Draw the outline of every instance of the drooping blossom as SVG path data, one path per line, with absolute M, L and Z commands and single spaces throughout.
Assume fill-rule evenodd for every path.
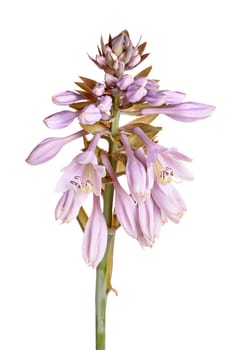
M 191 158 L 188 157 L 182 153 L 177 151 L 175 148 L 167 148 L 161 145 L 150 140 L 144 132 L 140 128 L 136 127 L 134 130 L 135 134 L 142 139 L 147 148 L 147 161 L 148 165 L 153 164 L 154 171 L 157 178 L 161 183 L 166 183 L 172 181 L 173 178 L 177 178 L 187 180 L 192 180 L 193 176 L 190 171 L 185 165 L 184 162 L 192 162 Z
M 73 188 L 70 188 L 64 192 L 58 202 L 55 209 L 55 220 L 59 220 L 63 223 L 68 223 L 72 221 L 77 215 L 79 212 L 81 206 L 84 202 L 86 199 L 86 194 L 81 192 L 75 191 L 74 192 Z
M 92 267 L 96 267 L 102 259 L 104 255 L 106 249 L 107 241 L 108 230 L 107 226 L 106 221 L 102 212 L 100 204 L 100 197 L 93 194 L 93 205 L 91 214 L 86 224 L 84 234 L 82 247 L 82 251 L 83 257 L 86 263 Z
M 156 181 L 155 181 L 151 192 L 153 200 L 154 200 L 160 209 L 162 214 L 162 218 L 165 223 L 168 219 L 169 219 L 175 223 L 179 223 L 179 222 L 187 208 L 185 203 L 181 196 L 175 188 L 172 183 L 170 183 L 162 184 Z
M 138 229 L 137 212 L 136 203 L 123 188 L 120 184 L 117 178 L 107 157 L 103 153 L 101 156 L 102 161 L 110 176 L 113 182 L 115 191 L 115 209 L 117 216 L 118 220 L 124 229 L 126 233 L 128 233 L 131 237 L 136 238 L 138 237 L 139 227 Z
M 150 247 L 154 244 L 155 238 L 159 237 L 159 233 L 162 225 L 162 217 L 161 210 L 157 204 L 153 199 L 153 197 L 149 197 L 147 200 L 139 202 L 137 208 L 138 215 L 138 219 L 140 230 L 138 236 L 138 240 L 142 246 Z
M 77 193 L 77 196 L 74 195 L 76 201 L 76 205 L 78 210 L 75 214 L 73 211 L 73 217 L 68 221 L 70 221 L 76 217 L 80 208 L 88 197 L 89 193 L 93 193 L 97 196 L 100 196 L 101 192 L 102 183 L 102 179 L 105 175 L 105 170 L 104 166 L 98 164 L 97 158 L 95 154 L 95 149 L 101 134 L 95 134 L 87 150 L 84 152 L 76 156 L 68 166 L 63 169 L 63 174 L 58 183 L 56 187 L 56 192 L 63 192 L 62 196 L 64 199 L 59 205 L 59 210 L 56 211 L 61 215 L 56 214 L 56 219 L 61 219 L 64 223 L 63 216 L 63 210 L 66 212 L 68 204 L 67 205 L 68 196 L 63 194 L 70 190 Z
M 121 133 L 121 141 L 123 142 L 127 157 L 126 168 L 126 176 L 128 184 L 132 197 L 138 202 L 146 200 L 150 195 L 150 191 L 153 184 L 151 181 L 151 177 L 154 177 L 150 167 L 145 167 L 141 161 L 135 157 L 128 140 L 127 136 Z

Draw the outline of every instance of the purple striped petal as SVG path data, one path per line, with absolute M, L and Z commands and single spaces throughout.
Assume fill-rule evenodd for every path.
M 57 155 L 57 154 L 65 144 L 71 141 L 87 134 L 87 132 L 83 130 L 80 131 L 74 134 L 64 137 L 60 137 L 56 138 L 56 137 L 47 138 L 40 142 L 31 152 L 26 160 L 26 162 L 30 164 L 31 165 L 38 165 L 44 163 L 48 161 Z
M 104 255 L 106 249 L 107 243 L 107 239 L 108 231 L 106 221 L 103 215 L 100 205 L 100 197 L 93 195 L 93 206 L 91 214 L 88 221 L 86 225 L 83 239 L 82 250 L 83 257 L 86 263 L 92 267 L 96 267 L 102 259 Z
M 129 142 L 127 136 L 122 133 L 120 137 L 126 151 L 127 156 L 126 171 L 126 176 L 128 184 L 132 197 L 138 202 L 144 201 L 146 199 L 150 196 L 150 192 L 152 185 L 148 179 L 149 174 L 146 167 L 144 165 L 134 154 L 132 150 Z
M 134 80 L 133 76 L 127 74 L 123 75 L 118 81 L 116 85 L 121 90 L 125 90 L 132 84 Z
M 64 128 L 71 124 L 73 120 L 77 117 L 79 113 L 71 111 L 65 110 L 51 115 L 44 119 L 44 122 L 46 126 L 52 129 L 57 129 Z
M 126 95 L 127 99 L 131 102 L 137 102 L 141 100 L 147 93 L 147 90 L 142 86 L 140 86 L 136 84 L 132 84 L 127 90 Z
M 145 101 L 149 104 L 153 106 L 160 106 L 166 102 L 166 96 L 159 91 L 149 91 L 144 98 Z
M 162 212 L 165 220 L 169 219 L 178 224 L 183 215 L 184 211 L 186 211 L 186 205 L 184 201 L 178 192 L 171 183 L 170 183 L 163 185 L 160 184 L 155 181 L 154 186 L 152 190 L 152 196 L 154 200 L 161 209 Z
M 99 101 L 96 105 L 99 109 L 102 112 L 100 113 L 105 113 L 109 112 L 112 106 L 112 98 L 110 96 L 106 95 L 104 96 L 102 96 L 99 100 Z
M 91 125 L 96 123 L 97 122 L 101 119 L 101 114 L 100 109 L 93 104 L 92 104 L 90 105 L 89 105 L 82 110 L 78 117 L 80 123 L 85 124 Z
M 61 220 L 63 224 L 64 223 L 68 223 L 74 219 L 75 219 L 78 214 L 79 211 L 82 204 L 79 199 L 78 194 L 72 189 L 67 190 L 69 191 L 64 192 L 57 204 L 56 208 L 55 209 L 55 216 L 56 220 Z
M 82 96 L 75 93 L 71 91 L 65 91 L 60 93 L 59 93 L 53 96 L 52 99 L 53 103 L 57 105 L 61 105 L 62 106 L 71 104 L 84 99 Z
M 105 84 L 99 83 L 97 83 L 92 90 L 95 95 L 98 96 L 102 96 L 105 90 Z
M 155 203 L 151 197 L 144 202 L 138 203 L 138 213 L 139 223 L 141 230 L 141 235 L 138 236 L 138 239 L 142 246 L 152 246 L 156 237 L 158 237 L 162 224 L 162 220 L 161 211 L 157 204 Z
M 170 117 L 175 120 L 185 122 L 192 122 L 209 117 L 211 115 L 215 108 L 214 106 L 193 102 L 185 102 L 180 104 L 172 105 L 166 107 L 156 108 L 146 108 L 141 110 L 141 114 L 147 115 L 156 114 L 164 114 Z
M 103 163 L 112 179 L 114 185 L 115 191 L 115 208 L 118 220 L 127 234 L 134 238 L 138 238 L 138 232 L 140 231 L 138 227 L 137 213 L 137 209 L 136 204 L 128 194 L 122 187 L 119 182 L 115 174 L 107 157 L 103 154 L 101 154 L 101 158 Z
M 161 90 L 160 92 L 164 94 L 166 97 L 166 104 L 177 104 L 182 102 L 186 95 L 185 93 L 175 91 L 165 90 Z

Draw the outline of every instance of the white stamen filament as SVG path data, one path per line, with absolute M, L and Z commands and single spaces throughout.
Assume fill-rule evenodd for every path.
M 172 182 L 179 183 L 183 180 L 180 179 L 176 179 L 174 176 L 174 170 L 166 166 L 164 167 L 158 159 L 153 165 L 154 171 L 158 181 L 163 184 L 166 184 Z
M 81 181 L 81 177 L 77 175 L 75 177 L 74 175 L 74 180 L 70 181 L 71 184 L 74 185 L 74 189 L 76 190 L 78 189 L 85 193 L 88 193 L 93 192 L 94 187 L 94 183 L 93 178 L 94 180 L 93 168 L 91 164 L 87 164 L 86 167 L 86 168 Z

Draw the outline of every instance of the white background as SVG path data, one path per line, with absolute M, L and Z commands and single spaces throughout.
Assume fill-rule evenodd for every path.
M 0 66 L 1 126 L 1 175 L 0 298 L 0 350 L 55 350 L 94 349 L 94 295 L 95 271 L 86 266 L 81 257 L 82 234 L 76 222 L 66 225 L 55 223 L 53 211 L 59 197 L 53 191 L 62 169 L 79 151 L 78 144 L 68 145 L 52 162 L 32 168 L 23 161 L 33 147 L 44 138 L 69 134 L 75 130 L 75 124 L 65 130 L 55 131 L 47 129 L 42 122 L 43 118 L 58 110 L 49 97 L 60 91 L 74 88 L 73 82 L 81 75 L 102 81 L 102 74 L 88 58 L 86 52 L 94 56 L 101 33 L 106 41 L 109 33 L 115 35 L 127 28 L 135 44 L 139 37 L 148 42 L 147 52 L 152 54 L 141 66 L 154 65 L 150 77 L 160 79 L 161 88 L 187 92 L 188 100 L 217 105 L 216 111 L 210 119 L 191 124 L 179 123 L 161 115 L 156 123 L 164 127 L 159 140 L 167 146 L 176 146 L 195 160 L 191 167 L 195 177 L 195 182 L 183 183 L 178 187 L 189 208 L 180 225 L 169 223 L 164 227 L 152 250 L 142 250 L 139 245 L 122 231 L 117 234 L 113 283 L 120 296 L 110 294 L 108 302 L 107 327 L 107 350 L 129 349 L 184 350 L 210 349 L 233 350 L 233 327 L 232 276 L 233 263 L 232 194 L 232 38 L 232 14 L 229 1 L 145 1 L 140 2 L 114 1 L 22 1 L 3 1 L 0 6 L 1 62 Z

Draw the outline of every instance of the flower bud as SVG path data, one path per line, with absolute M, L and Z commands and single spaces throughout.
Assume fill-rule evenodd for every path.
M 63 106 L 64 105 L 69 105 L 78 101 L 79 100 L 83 100 L 83 98 L 82 96 L 75 93 L 71 91 L 66 91 L 62 92 L 53 96 L 52 99 L 52 100 L 54 104 Z
M 113 52 L 118 58 L 122 53 L 124 51 L 126 51 L 129 45 L 130 41 L 129 35 L 127 31 L 125 30 L 118 35 L 112 39 L 110 44 Z
M 74 134 L 64 137 L 55 137 L 47 138 L 40 142 L 31 152 L 26 160 L 26 162 L 30 164 L 31 165 L 38 165 L 44 163 L 48 161 L 57 155 L 57 154 L 65 144 L 79 137 L 83 136 L 87 134 L 87 132 L 83 130 L 80 131 Z
M 104 255 L 106 249 L 107 243 L 107 239 L 108 231 L 106 221 L 103 215 L 100 205 L 100 197 L 93 195 L 93 206 L 91 214 L 85 228 L 82 247 L 83 258 L 87 264 L 93 267 L 96 267 L 102 259 Z
M 56 113 L 49 116 L 44 119 L 44 122 L 46 126 L 52 129 L 57 129 L 64 128 L 70 125 L 74 119 L 78 116 L 79 113 L 77 112 L 70 111 L 66 110 Z

